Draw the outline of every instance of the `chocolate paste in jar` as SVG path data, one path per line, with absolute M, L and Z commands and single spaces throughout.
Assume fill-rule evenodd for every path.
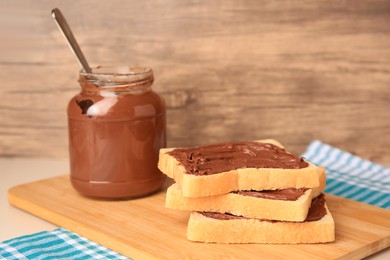
M 158 170 L 157 166 L 159 149 L 166 146 L 166 125 L 165 106 L 162 98 L 150 88 L 154 80 L 152 70 L 148 68 L 110 67 L 97 67 L 91 74 L 80 72 L 79 82 L 82 88 L 81 92 L 72 98 L 68 106 L 69 149 L 70 155 L 71 183 L 76 190 L 83 195 L 90 197 L 113 199 L 145 196 L 160 189 L 166 177 Z

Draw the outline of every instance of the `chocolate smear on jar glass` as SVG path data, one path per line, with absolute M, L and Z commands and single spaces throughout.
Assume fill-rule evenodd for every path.
M 82 111 L 82 114 L 86 114 L 89 108 L 90 107 L 94 104 L 92 100 L 88 99 L 84 99 L 86 100 L 76 101 L 76 102 L 78 106 L 79 106 Z

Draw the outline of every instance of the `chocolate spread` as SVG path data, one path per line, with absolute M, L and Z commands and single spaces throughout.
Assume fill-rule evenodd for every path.
M 310 209 L 309 210 L 307 217 L 303 222 L 316 221 L 321 219 L 327 214 L 326 210 L 325 205 L 325 198 L 323 192 L 322 194 L 312 200 Z M 204 212 L 198 212 L 205 216 L 211 218 L 222 220 L 244 219 L 248 219 L 247 218 L 240 216 L 233 215 L 228 213 Z M 259 221 L 278 222 L 283 222 L 285 221 L 268 220 L 262 219 L 258 219 Z
M 82 112 L 80 113 L 85 114 L 86 114 L 90 106 L 91 107 L 93 105 L 93 101 L 89 99 L 85 99 L 87 100 L 76 100 L 77 105 L 79 106 Z
M 80 84 L 83 90 L 69 102 L 68 112 L 69 143 L 71 174 L 71 181 L 73 186 L 79 193 L 91 197 L 108 198 L 112 199 L 117 198 L 137 197 L 152 193 L 160 188 L 164 182 L 165 176 L 158 170 L 157 166 L 159 149 L 165 146 L 165 108 L 163 100 L 158 94 L 151 90 L 151 85 L 153 81 L 153 75 L 151 70 L 145 69 L 145 73 L 139 69 L 134 75 L 145 80 L 141 83 L 134 84 L 130 81 L 116 83 L 117 75 L 121 80 L 134 70 L 124 67 L 120 67 L 121 71 L 126 73 L 116 75 L 111 72 L 102 74 L 105 78 L 100 81 L 103 85 L 99 86 L 93 84 L 91 78 L 80 73 Z M 105 84 L 106 77 L 111 81 Z
M 257 198 L 261 198 L 275 200 L 295 201 L 305 193 L 308 190 L 303 188 L 299 189 L 292 188 L 288 188 L 286 189 L 274 190 L 254 191 L 238 191 L 232 192 L 240 195 L 247 196 L 252 196 Z
M 187 148 L 181 148 L 175 149 L 168 154 L 172 156 L 184 166 L 188 174 L 199 175 L 207 175 L 219 173 L 241 168 L 271 168 L 294 169 L 304 168 L 308 166 L 307 162 L 300 158 L 288 152 L 284 149 L 269 143 L 247 142 L 239 142 L 235 143 L 225 143 L 199 147 Z
M 306 217 L 305 221 L 314 221 L 319 220 L 326 215 L 326 213 L 325 202 L 326 202 L 324 194 L 322 193 L 317 197 L 312 200 L 310 208 L 308 214 L 307 219 Z
M 221 220 L 225 220 L 242 219 L 246 219 L 245 217 L 233 215 L 228 213 L 224 213 L 210 212 L 199 212 L 203 215 L 207 217 Z

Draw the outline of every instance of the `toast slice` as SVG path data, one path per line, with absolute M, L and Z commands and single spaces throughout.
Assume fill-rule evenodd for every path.
M 204 197 L 184 197 L 179 185 L 176 183 L 169 187 L 166 194 L 165 206 L 172 209 L 194 211 L 200 211 L 226 213 L 237 215 L 249 218 L 257 218 L 270 220 L 289 221 L 305 221 L 312 199 L 320 195 L 323 191 L 326 185 L 325 169 L 321 167 L 320 176 L 320 186 L 314 189 L 308 189 L 300 195 L 302 192 L 291 189 L 282 190 L 282 196 L 280 196 L 280 191 L 235 192 L 231 192 L 227 194 Z M 284 191 L 289 194 L 290 199 L 283 195 Z
M 218 219 L 206 216 L 204 213 L 196 212 L 191 213 L 187 229 L 187 238 L 192 241 L 212 243 L 252 243 L 275 244 L 303 244 L 334 242 L 335 238 L 335 228 L 334 221 L 328 209 L 325 204 L 326 211 L 326 215 L 319 220 L 314 221 L 296 222 L 289 222 L 269 221 L 250 218 L 243 218 L 239 217 L 230 219 Z
M 198 175 L 190 174 L 186 169 L 183 164 L 170 154 L 175 148 L 160 149 L 158 167 L 162 172 L 176 181 L 180 186 L 184 197 L 199 197 L 226 194 L 232 191 L 241 190 L 271 190 L 291 188 L 313 188 L 319 186 L 319 176 L 320 168 L 309 162 L 302 160 L 307 163 L 306 167 L 294 169 L 276 168 L 251 168 L 245 167 L 226 171 L 208 175 Z M 292 155 L 284 150 L 283 146 L 278 142 L 271 139 L 256 141 L 257 143 L 268 144 L 281 148 L 288 155 Z
M 165 205 L 168 208 L 180 210 L 197 211 L 228 213 L 249 218 L 257 218 L 270 220 L 289 221 L 305 221 L 311 203 L 312 193 L 311 189 L 290 189 L 282 190 L 291 196 L 290 200 L 283 199 L 279 199 L 287 196 L 280 196 L 280 191 L 263 191 L 231 192 L 227 194 L 204 197 L 183 197 L 180 188 L 178 184 L 174 184 L 167 189 Z M 269 199 L 273 197 L 275 199 Z

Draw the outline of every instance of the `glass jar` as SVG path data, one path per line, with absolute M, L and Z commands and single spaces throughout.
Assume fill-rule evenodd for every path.
M 92 69 L 92 73 L 79 72 L 79 81 L 82 91 L 70 100 L 68 107 L 69 150 L 70 154 L 70 177 L 72 185 L 80 194 L 90 197 L 113 199 L 145 196 L 159 190 L 164 182 L 165 177 L 157 168 L 159 149 L 166 146 L 166 118 L 164 99 L 151 89 L 154 80 L 153 71 L 149 68 L 133 68 L 122 66 L 120 67 L 99 67 Z

